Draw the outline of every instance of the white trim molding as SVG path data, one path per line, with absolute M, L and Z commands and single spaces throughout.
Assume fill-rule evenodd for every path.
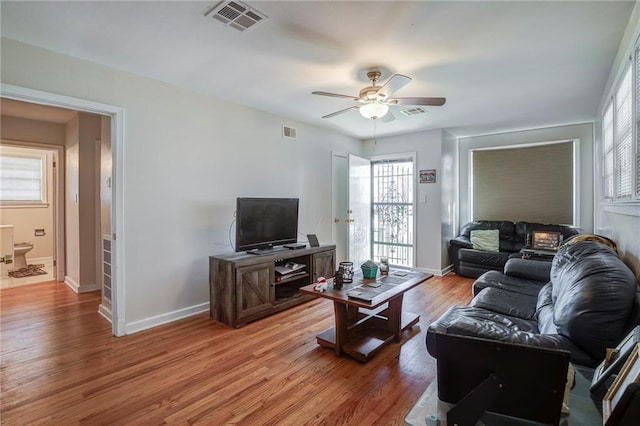
M 131 334 L 161 325 L 210 311 L 210 303 L 206 302 L 200 304 L 151 317 L 129 323 L 126 326 L 126 334 Z

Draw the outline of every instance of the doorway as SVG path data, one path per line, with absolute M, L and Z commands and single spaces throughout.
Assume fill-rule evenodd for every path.
M 387 258 L 392 265 L 413 267 L 415 258 L 414 205 L 414 182 L 415 178 L 413 158 L 373 159 L 371 163 L 372 183 L 372 244 L 373 260 L 378 262 L 382 258 Z
M 123 277 L 124 251 L 123 217 L 122 204 L 123 184 L 122 159 L 124 110 L 119 107 L 94 102 L 2 83 L 0 93 L 1 97 L 30 103 L 64 108 L 106 116 L 110 118 L 110 139 L 112 155 L 111 163 L 112 169 L 112 175 L 109 181 L 112 193 L 112 200 L 110 212 L 111 228 L 109 250 L 111 297 L 111 315 L 112 331 L 114 335 L 121 336 L 125 334 L 124 302 L 124 281 Z
M 10 263 L 3 257 L 1 265 L 0 288 L 18 287 L 53 280 L 62 281 L 64 277 L 64 244 L 62 237 L 64 233 L 61 225 L 64 214 L 61 204 L 63 185 L 64 167 L 60 160 L 63 156 L 63 148 L 59 146 L 2 139 L 0 146 L 3 173 L 2 216 L 3 233 L 2 238 L 8 247 L 3 244 L 3 256 L 7 254 L 16 254 L 13 250 L 15 243 L 28 247 L 20 259 L 16 258 Z M 3 136 L 7 127 L 16 128 L 8 125 L 5 115 Z

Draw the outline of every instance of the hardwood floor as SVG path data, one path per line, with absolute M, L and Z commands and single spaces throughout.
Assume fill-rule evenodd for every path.
M 434 378 L 436 361 L 426 352 L 425 335 L 427 325 L 451 305 L 469 303 L 472 280 L 451 274 L 445 277 L 435 277 L 405 294 L 404 308 L 421 315 L 420 324 L 404 335 L 401 344 L 392 344 L 365 365 L 347 357 L 336 357 L 333 352 L 316 345 L 315 335 L 333 324 L 333 307 L 329 300 L 318 299 L 235 330 L 209 319 L 203 314 L 121 338 L 112 337 L 110 324 L 97 314 L 99 293 L 75 294 L 65 284 L 52 282 L 0 291 L 1 387 L 0 422 L 4 425 L 46 424 L 131 425 L 187 424 L 226 425 L 356 425 L 371 424 L 402 425 L 405 416 Z

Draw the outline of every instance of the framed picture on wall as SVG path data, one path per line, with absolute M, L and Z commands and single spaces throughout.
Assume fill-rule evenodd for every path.
M 436 170 L 434 169 L 429 169 L 427 170 L 420 170 L 419 174 L 420 176 L 420 183 L 435 183 L 436 181 Z

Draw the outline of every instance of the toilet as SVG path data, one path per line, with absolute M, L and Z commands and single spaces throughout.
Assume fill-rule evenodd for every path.
M 18 269 L 27 267 L 28 265 L 26 258 L 26 253 L 33 249 L 33 243 L 23 242 L 14 244 L 14 264 L 13 268 Z

